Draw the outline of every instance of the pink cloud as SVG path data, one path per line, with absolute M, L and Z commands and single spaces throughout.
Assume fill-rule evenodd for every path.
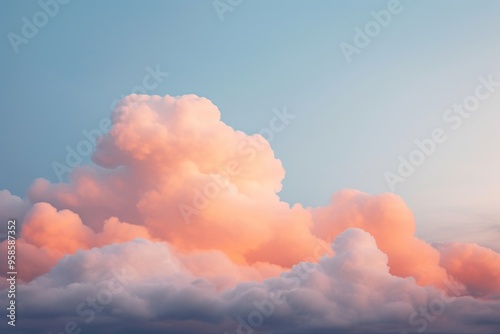
M 205 260 L 225 263 L 227 279 L 235 275 L 233 265 L 215 254 L 182 255 L 191 257 L 189 266 L 179 265 L 180 259 L 166 243 L 138 239 L 78 252 L 61 260 L 51 271 L 20 287 L 20 293 L 34 297 L 25 301 L 25 311 L 32 315 L 42 312 L 50 317 L 67 317 L 81 326 L 97 326 L 100 330 L 115 329 L 153 332 L 157 329 L 189 333 L 204 327 L 207 333 L 227 332 L 250 333 L 261 331 L 278 331 L 282 333 L 308 333 L 314 331 L 350 331 L 354 333 L 417 332 L 424 327 L 432 332 L 448 333 L 465 332 L 489 333 L 494 330 L 500 305 L 498 300 L 485 301 L 467 296 L 448 296 L 437 288 L 419 286 L 413 278 L 403 278 L 390 274 L 387 255 L 378 249 L 376 241 L 371 235 L 360 229 L 348 229 L 339 235 L 332 245 L 335 255 L 328 255 L 315 262 L 302 262 L 277 276 L 258 282 L 254 280 L 217 290 L 217 279 L 199 277 L 190 271 L 196 266 L 203 266 Z M 108 294 L 100 312 L 93 312 L 94 320 L 87 322 L 91 317 L 90 307 L 86 302 L 89 297 L 98 301 Z M 54 321 L 47 329 L 56 330 L 64 325 L 64 321 Z M 469 321 L 471 314 L 480 326 Z M 123 327 L 127 319 L 135 320 Z M 37 324 L 40 320 L 33 318 L 32 323 Z M 79 310 L 80 316 L 75 316 L 75 310 Z M 154 266 L 143 259 L 153 262 Z
M 181 97 L 130 95 L 118 104 L 112 115 L 113 127 L 98 146 L 92 158 L 95 164 L 76 168 L 71 174 L 69 182 L 53 184 L 43 179 L 35 180 L 24 200 L 5 191 L 0 191 L 0 206 L 23 222 L 18 241 L 20 277 L 27 309 L 42 310 L 35 296 L 64 304 L 91 292 L 109 269 L 128 266 L 141 273 L 115 300 L 107 315 L 119 318 L 116 314 L 143 319 L 168 319 L 168 329 L 180 329 L 187 320 L 172 305 L 197 316 L 188 326 L 212 329 L 231 327 L 241 314 L 250 314 L 255 308 L 252 302 L 281 293 L 286 295 L 286 303 L 276 304 L 272 319 L 286 331 L 300 325 L 304 313 L 309 315 L 307 328 L 341 328 L 386 322 L 395 328 L 408 325 L 408 317 L 435 299 L 446 300 L 457 315 L 464 315 L 470 307 L 478 308 L 475 320 L 487 323 L 499 306 L 494 299 L 500 292 L 499 253 L 475 245 L 447 244 L 435 247 L 416 237 L 414 216 L 402 199 L 393 194 L 370 195 L 352 189 L 336 193 L 326 207 L 307 208 L 282 202 L 278 195 L 286 171 L 263 136 L 236 131 L 221 121 L 218 109 L 207 99 L 191 95 Z M 462 321 L 449 315 L 433 323 L 439 328 L 460 328 Z M 53 309 L 53 315 L 68 312 L 58 306 Z M 453 294 L 463 295 L 451 304 Z M 303 266 L 315 269 L 306 274 Z M 7 263 L 0 262 L 3 271 Z

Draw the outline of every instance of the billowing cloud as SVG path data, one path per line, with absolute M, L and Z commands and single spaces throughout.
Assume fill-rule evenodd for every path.
M 500 254 L 477 245 L 451 244 L 431 245 L 416 237 L 414 216 L 402 199 L 393 194 L 370 195 L 352 189 L 336 193 L 326 207 L 308 208 L 283 202 L 278 195 L 286 171 L 262 135 L 249 135 L 231 128 L 220 120 L 220 112 L 209 100 L 192 95 L 178 97 L 164 96 L 130 95 L 119 102 L 112 115 L 113 126 L 99 144 L 92 158 L 95 164 L 74 168 L 68 182 L 54 184 L 44 179 L 34 180 L 25 200 L 0 190 L 2 217 L 19 219 L 18 258 L 20 310 L 26 315 L 25 332 L 29 333 L 41 328 L 59 332 L 66 324 L 104 333 L 123 326 L 121 332 L 141 332 L 140 327 L 155 332 L 251 333 L 260 330 L 277 333 L 307 333 L 337 330 L 351 333 L 414 331 L 459 332 L 463 330 L 487 332 L 498 325 L 500 286 Z M 8 242 L 2 241 L 0 248 L 6 250 Z M 3 258 L 0 266 L 5 273 L 6 264 Z
M 495 295 L 500 296 L 500 267 L 499 254 L 489 249 L 481 247 L 475 244 L 468 244 L 450 243 L 438 246 L 441 256 L 440 260 L 442 265 L 450 275 L 465 285 L 468 289 L 468 293 L 474 296 Z
M 315 222 L 313 230 L 317 235 L 324 236 L 337 235 L 348 227 L 358 227 L 372 234 L 376 238 L 379 248 L 388 255 L 391 273 L 404 277 L 411 276 L 415 278 L 419 284 L 424 285 L 430 284 L 441 287 L 449 282 L 446 271 L 439 264 L 440 256 L 438 250 L 421 240 L 415 238 L 415 224 L 413 215 L 402 199 L 393 194 L 384 194 L 377 196 L 373 196 L 355 191 L 345 191 L 335 195 L 328 207 L 312 209 Z
M 29 209 L 30 205 L 29 201 L 21 199 L 20 197 L 13 195 L 7 190 L 0 190 L 0 221 L 5 222 L 9 220 L 14 218 L 18 220 L 19 224 L 21 223 L 26 213 Z M 3 241 L 6 237 L 7 229 L 5 225 L 0 225 L 0 241 Z
M 317 262 L 302 262 L 276 276 L 260 282 L 238 283 L 234 287 L 219 290 L 213 279 L 195 277 L 179 260 L 166 243 L 139 239 L 78 252 L 71 256 L 65 257 L 49 272 L 20 287 L 20 294 L 29 296 L 22 305 L 23 312 L 32 318 L 28 324 L 34 327 L 44 322 L 36 317 L 55 319 L 49 329 L 59 331 L 70 321 L 83 330 L 94 331 L 98 328 L 104 332 L 115 330 L 126 333 L 157 332 L 187 333 L 202 330 L 207 333 L 253 333 L 258 331 L 286 333 L 302 333 L 336 331 L 354 333 L 410 332 L 430 328 L 429 332 L 449 332 L 474 331 L 478 324 L 469 322 L 473 308 L 474 318 L 486 332 L 498 325 L 499 299 L 486 302 L 468 296 L 448 295 L 436 288 L 419 286 L 412 277 L 404 278 L 390 274 L 387 255 L 378 248 L 374 237 L 360 229 L 348 229 L 337 237 L 332 245 L 335 255 L 326 255 Z M 230 270 L 226 274 L 229 278 L 235 274 Z

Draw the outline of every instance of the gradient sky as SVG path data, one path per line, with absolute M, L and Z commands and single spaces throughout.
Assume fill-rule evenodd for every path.
M 81 131 L 96 129 L 110 114 L 115 101 L 129 94 L 153 68 L 169 74 L 147 94 L 179 96 L 192 93 L 208 99 L 219 108 L 222 122 L 249 135 L 268 127 L 277 110 L 286 110 L 296 117 L 270 141 L 272 149 L 263 151 L 262 165 L 252 167 L 265 200 L 269 189 L 279 182 L 282 170 L 268 154 L 273 151 L 286 172 L 279 198 L 291 208 L 273 207 L 294 223 L 313 212 L 314 227 L 297 240 L 297 253 L 277 260 L 264 257 L 272 266 L 254 275 L 235 267 L 240 279 L 270 277 L 278 265 L 287 268 L 298 261 L 317 237 L 324 242 L 343 231 L 329 231 L 325 222 L 330 213 L 341 212 L 334 219 L 352 219 L 338 202 L 363 203 L 360 215 L 368 220 L 347 226 L 362 228 L 371 233 L 396 269 L 391 274 L 413 276 L 419 285 L 414 291 L 417 296 L 424 284 L 442 285 L 444 268 L 450 273 L 455 270 L 473 296 L 479 283 L 451 265 L 438 268 L 430 264 L 438 254 L 451 262 L 466 251 L 439 244 L 448 241 L 473 242 L 500 252 L 500 173 L 500 112 L 500 86 L 455 130 L 442 118 L 448 109 L 474 95 L 478 85 L 488 78 L 500 83 L 499 1 L 421 1 L 401 0 L 401 9 L 370 43 L 348 62 L 339 46 L 344 42 L 354 44 L 356 26 L 362 28 L 372 19 L 372 12 L 388 8 L 388 1 L 359 1 L 247 0 L 220 16 L 211 1 L 96 1 L 69 1 L 16 53 L 8 39 L 9 32 L 21 35 L 24 17 L 30 18 L 41 9 L 38 1 L 3 0 L 0 4 L 1 59 L 0 68 L 0 154 L 1 160 L 0 187 L 22 198 L 37 177 L 57 183 L 53 162 L 64 163 L 67 145 L 74 149 L 85 138 Z M 52 268 L 58 259 L 81 248 L 101 247 L 98 257 L 114 252 L 113 247 L 148 252 L 149 243 L 123 244 L 112 246 L 112 229 L 124 229 L 123 236 L 138 234 L 148 240 L 165 239 L 184 251 L 198 242 L 209 248 L 210 241 L 188 240 L 180 246 L 154 224 L 157 212 L 152 209 L 145 226 L 130 226 L 122 219 L 104 221 L 109 230 L 99 231 L 95 224 L 109 218 L 88 212 L 88 202 L 68 207 L 80 215 L 83 221 L 39 202 L 31 208 L 24 238 L 29 247 L 41 247 L 37 230 L 45 220 L 72 221 L 67 235 L 81 236 L 80 245 L 55 246 L 43 261 L 45 268 L 29 277 L 28 281 Z M 432 274 L 424 279 L 400 263 L 396 245 L 385 239 L 394 226 L 385 211 L 391 209 L 401 215 L 409 245 L 421 248 Z M 447 138 L 406 181 L 391 189 L 384 174 L 397 171 L 400 156 L 407 158 L 417 147 L 414 141 L 432 137 L 434 128 L 442 128 Z M 349 231 L 339 237 L 337 250 L 348 258 L 353 251 L 350 239 L 366 246 L 367 258 L 374 257 L 385 276 L 384 255 L 362 231 Z M 60 210 L 68 193 L 39 181 L 31 190 L 31 199 L 50 202 Z M 415 214 L 417 235 L 433 246 L 423 245 L 409 232 L 413 224 L 409 213 L 393 195 L 371 196 L 345 191 L 331 202 L 332 194 L 349 188 L 376 195 L 394 190 Z M 240 249 L 236 251 L 221 243 L 220 250 L 232 260 L 247 256 L 253 261 L 263 254 Z M 106 151 L 113 161 L 112 138 L 97 156 L 104 162 Z M 499 256 L 482 248 L 473 254 L 490 258 L 494 265 Z M 193 101 L 186 99 L 189 110 L 209 106 L 205 100 Z M 71 258 L 58 273 L 77 267 L 81 258 Z M 215 139 L 235 140 L 239 134 L 227 135 L 221 126 Z M 256 220 L 268 222 L 274 232 L 280 230 L 263 212 Z M 239 185 L 253 197 L 257 192 L 244 179 Z M 372 213 L 385 232 L 378 234 L 370 219 Z M 124 209 L 126 221 L 133 223 L 137 215 Z M 250 229 L 248 245 L 260 234 Z M 179 251 L 184 262 L 199 261 Z M 500 286 L 494 286 L 485 293 L 498 293 Z M 290 238 L 301 234 L 300 227 L 290 233 Z M 231 145 L 221 140 L 221 151 Z M 124 125 L 137 126 L 131 119 Z M 133 105 L 134 97 L 123 103 Z M 382 208 L 373 213 L 371 205 Z M 171 253 L 166 247 L 157 252 Z M 81 165 L 91 162 L 87 156 Z M 195 130 L 205 126 L 196 123 Z M 67 282 L 58 276 L 56 282 Z
M 219 19 L 211 1 L 158 1 L 134 2 L 112 1 L 74 1 L 61 7 L 59 12 L 16 55 L 6 37 L 0 44 L 2 51 L 0 93 L 3 100 L 0 125 L 2 167 L 0 186 L 22 196 L 35 177 L 57 180 L 51 165 L 53 161 L 64 162 L 66 145 L 73 147 L 83 138 L 81 130 L 97 128 L 100 120 L 109 115 L 111 102 L 129 93 L 146 75 L 146 66 L 158 67 L 170 75 L 150 94 L 177 95 L 192 93 L 209 98 L 221 109 L 223 121 L 234 128 L 250 133 L 257 132 L 268 124 L 273 108 L 285 107 L 297 116 L 293 123 L 273 139 L 272 146 L 287 171 L 281 196 L 284 200 L 311 205 L 326 204 L 333 192 L 346 188 L 354 188 L 373 193 L 389 191 L 383 172 L 397 168 L 399 154 L 409 156 L 414 140 L 429 136 L 432 129 L 441 124 L 443 111 L 472 93 L 479 75 L 499 77 L 500 46 L 494 34 L 500 27 L 498 1 L 412 1 L 402 1 L 403 10 L 348 65 L 339 47 L 341 41 L 353 43 L 355 25 L 361 27 L 371 19 L 370 11 L 387 8 L 387 1 L 272 1 L 246 1 Z M 496 110 L 500 93 L 490 99 L 406 182 L 397 187 L 396 192 L 404 197 L 419 219 L 418 230 L 429 237 L 442 225 L 457 219 L 472 229 L 489 229 L 500 219 L 497 203 L 500 193 L 498 128 L 500 115 Z M 0 28 L 5 37 L 10 31 L 20 35 L 23 15 L 29 17 L 41 9 L 36 1 L 1 1 Z M 463 238 L 471 238 L 475 232 L 469 231 Z

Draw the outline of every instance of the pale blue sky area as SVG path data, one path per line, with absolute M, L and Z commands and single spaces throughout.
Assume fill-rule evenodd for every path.
M 112 102 L 141 84 L 149 66 L 170 74 L 150 94 L 179 95 L 192 93 L 209 98 L 220 108 L 224 122 L 237 129 L 253 134 L 268 125 L 274 108 L 286 108 L 297 117 L 283 132 L 277 133 L 271 144 L 287 171 L 281 196 L 285 201 L 313 206 L 326 204 L 333 193 L 345 188 L 354 188 L 375 194 L 390 190 L 383 173 L 397 170 L 399 154 L 406 157 L 415 149 L 414 140 L 429 137 L 434 128 L 442 127 L 450 137 L 405 182 L 397 185 L 395 191 L 403 197 L 419 218 L 419 233 L 432 240 L 445 240 L 456 222 L 480 230 L 498 227 L 500 190 L 499 127 L 500 87 L 458 129 L 453 131 L 442 119 L 444 111 L 473 93 L 480 76 L 500 79 L 500 1 L 419 1 L 401 0 L 399 11 L 348 63 L 339 46 L 343 42 L 354 45 L 355 26 L 362 28 L 373 19 L 371 12 L 386 9 L 390 1 L 289 1 L 244 0 L 220 19 L 212 1 L 168 1 L 74 0 L 59 6 L 58 12 L 15 52 L 8 38 L 10 31 L 22 37 L 23 17 L 31 21 L 42 8 L 38 1 L 3 0 L 0 4 L 1 63 L 0 68 L 0 150 L 1 162 L 0 187 L 21 196 L 36 177 L 58 180 L 50 164 L 55 161 L 64 162 L 66 145 L 73 147 L 84 138 L 81 131 L 97 128 L 100 120 L 108 116 Z M 468 231 L 462 238 L 474 238 L 474 232 Z

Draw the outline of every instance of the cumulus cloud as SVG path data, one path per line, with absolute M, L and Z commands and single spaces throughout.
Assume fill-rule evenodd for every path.
M 0 190 L 2 216 L 19 218 L 18 261 L 20 307 L 26 316 L 25 332 L 41 328 L 57 330 L 69 322 L 102 334 L 122 326 L 123 332 L 140 332 L 143 326 L 150 331 L 179 333 L 206 332 L 250 333 L 259 330 L 278 333 L 306 333 L 336 330 L 356 333 L 430 330 L 456 332 L 465 330 L 486 332 L 499 324 L 494 315 L 499 313 L 500 254 L 476 245 L 452 244 L 431 245 L 416 237 L 414 216 L 402 199 L 393 194 L 370 195 L 354 190 L 344 190 L 334 195 L 327 206 L 308 208 L 283 202 L 278 195 L 285 172 L 267 141 L 259 134 L 249 135 L 231 128 L 220 120 L 220 112 L 209 100 L 192 95 L 178 97 L 164 96 L 130 95 L 119 102 L 112 115 L 113 126 L 100 143 L 92 157 L 94 164 L 74 168 L 68 182 L 54 184 L 44 179 L 36 179 L 23 199 Z M 3 258 L 0 266 L 5 273 L 6 264 Z M 5 240 L 0 249 L 7 250 Z
M 378 247 L 389 256 L 389 263 L 392 273 L 404 277 L 409 276 L 413 277 L 422 285 L 432 284 L 441 287 L 448 282 L 447 272 L 439 265 L 440 253 L 430 245 L 415 237 L 415 224 L 413 215 L 402 199 L 393 194 L 385 194 L 373 196 L 355 191 L 344 191 L 333 196 L 332 201 L 328 207 L 312 209 L 315 219 L 314 232 L 321 237 L 335 235 L 350 227 L 359 227 L 370 233 L 376 238 Z
M 26 213 L 30 207 L 30 203 L 26 200 L 24 200 L 17 196 L 13 195 L 7 190 L 0 190 L 0 221 L 4 222 L 8 220 L 13 218 L 17 219 L 20 225 Z M 0 241 L 2 241 L 6 238 L 7 228 L 2 224 L 0 227 Z
M 348 229 L 337 237 L 332 245 L 335 255 L 326 255 L 317 262 L 302 262 L 277 276 L 258 282 L 240 283 L 231 288 L 219 290 L 213 280 L 194 276 L 178 259 L 166 243 L 140 239 L 79 252 L 71 256 L 66 256 L 49 272 L 20 287 L 20 294 L 33 296 L 22 304 L 23 313 L 32 317 L 30 325 L 40 324 L 36 317 L 60 319 L 51 324 L 54 331 L 64 327 L 68 321 L 74 321 L 82 330 L 98 327 L 104 331 L 118 328 L 156 332 L 167 329 L 173 333 L 194 332 L 201 328 L 208 333 L 252 333 L 257 331 L 287 333 L 306 333 L 336 330 L 357 333 L 372 333 L 415 331 L 428 326 L 431 332 L 459 332 L 475 330 L 477 325 L 469 322 L 470 310 L 474 308 L 475 320 L 483 323 L 482 330 L 488 333 L 498 322 L 497 315 L 500 310 L 500 300 L 485 302 L 466 296 L 453 296 L 431 286 L 420 287 L 413 278 L 403 278 L 390 274 L 387 255 L 378 248 L 374 237 L 360 229 Z M 122 326 L 132 318 L 134 323 Z M 146 258 L 156 264 L 151 267 Z
M 441 256 L 441 265 L 446 269 L 448 273 L 466 286 L 469 294 L 476 296 L 495 295 L 500 296 L 500 265 L 499 254 L 492 250 L 481 247 L 475 244 L 468 244 L 451 243 L 438 246 Z

